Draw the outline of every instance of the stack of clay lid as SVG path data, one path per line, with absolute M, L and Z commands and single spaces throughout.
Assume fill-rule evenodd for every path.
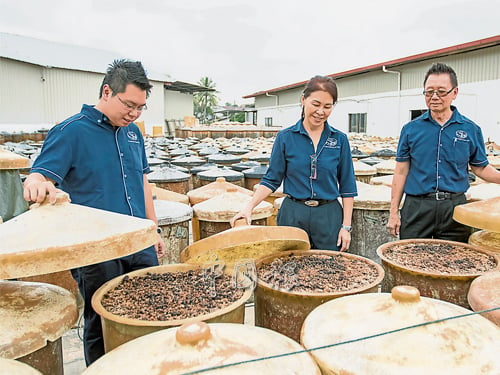
M 178 193 L 168 190 L 157 187 L 155 183 L 149 183 L 152 192 L 153 198 L 154 199 L 181 203 L 185 204 L 189 204 L 189 199 L 187 195 Z
M 416 288 L 405 286 L 397 286 L 389 293 L 371 293 L 348 296 L 329 301 L 319 306 L 308 315 L 302 327 L 301 342 L 306 349 L 330 346 L 319 350 L 313 350 L 311 354 L 319 365 L 323 374 L 454 374 L 500 374 L 499 349 L 500 329 L 479 314 L 436 322 L 434 321 L 470 314 L 471 311 L 447 302 L 420 296 Z
M 355 159 L 353 159 L 354 172 L 355 174 L 356 180 L 367 183 L 369 183 L 371 178 L 377 174 L 377 169 L 373 166 L 371 166 Z
M 456 206 L 454 210 L 453 219 L 463 224 L 476 228 L 483 229 L 494 232 L 500 232 L 500 197 L 485 199 L 487 200 L 478 201 Z
M 247 195 L 252 197 L 252 191 L 228 182 L 226 180 L 224 177 L 217 177 L 215 181 L 188 192 L 187 196 L 191 205 L 197 204 L 217 196 L 230 190 L 237 189 L 235 190 L 239 192 Z
M 393 175 L 395 171 L 396 164 L 396 160 L 393 158 L 385 160 L 384 161 L 376 164 L 375 165 L 377 172 L 377 174 L 382 175 Z
M 121 257 L 141 250 L 156 243 L 157 239 L 156 226 L 153 221 L 69 203 L 68 194 L 59 194 L 57 203 L 53 205 L 48 203 L 48 199 L 41 205 L 33 205 L 31 209 L 0 225 L 0 279 L 5 279 L 37 275 L 61 271 Z
M 43 375 L 41 373 L 30 366 L 24 363 L 14 360 L 10 359 L 0 358 L 0 373 L 3 374 L 27 375 Z
M 267 329 L 241 324 L 195 322 L 149 334 L 124 344 L 99 359 L 84 371 L 84 375 L 106 375 L 114 373 L 140 375 L 161 373 L 162 374 L 202 373 L 204 369 L 211 369 L 208 374 L 239 374 L 243 375 L 264 374 L 286 374 L 319 375 L 319 369 L 308 353 L 303 352 L 303 348 L 297 343 L 283 335 Z M 301 352 L 293 355 L 282 355 L 294 352 Z
M 223 261 L 228 265 L 233 265 L 242 260 L 255 259 L 270 255 L 278 252 L 290 250 L 306 250 L 310 249 L 310 245 L 307 233 L 303 230 L 299 228 L 283 226 L 262 226 L 246 225 L 245 220 L 238 220 L 234 227 L 195 242 L 184 249 L 181 253 L 181 262 L 200 264 L 204 264 L 216 258 Z
M 220 177 L 224 177 L 226 181 L 232 182 L 234 184 L 243 187 L 244 185 L 244 174 L 223 166 L 219 165 L 217 169 L 209 169 L 197 173 L 197 176 L 200 181 L 200 185 L 206 185 Z

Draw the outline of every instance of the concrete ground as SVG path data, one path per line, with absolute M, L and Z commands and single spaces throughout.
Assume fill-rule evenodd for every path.
M 64 375 L 80 375 L 86 368 L 83 352 L 83 344 L 80 337 L 83 337 L 83 322 L 79 321 L 77 326 L 68 331 L 62 338 L 63 351 L 64 371 Z M 247 303 L 245 309 L 245 324 L 254 325 L 254 308 L 253 303 Z

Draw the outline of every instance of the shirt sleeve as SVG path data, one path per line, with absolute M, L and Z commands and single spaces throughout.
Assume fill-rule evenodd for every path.
M 73 148 L 71 138 L 71 132 L 66 130 L 65 126 L 54 126 L 47 134 L 47 136 L 43 144 L 40 155 L 36 159 L 31 169 L 31 173 L 35 172 L 41 174 L 47 178 L 54 180 L 56 183 L 61 184 L 71 167 L 73 159 Z
M 396 154 L 396 161 L 401 162 L 406 162 L 410 160 L 410 149 L 407 135 L 408 125 L 404 126 L 401 132 L 398 144 L 398 146 Z
M 481 129 L 478 125 L 476 128 L 475 141 L 471 150 L 471 154 L 469 160 L 470 165 L 477 167 L 482 167 L 486 166 L 490 163 L 487 158 L 484 140 Z
M 339 189 L 339 193 L 341 197 L 353 197 L 357 196 L 357 189 L 356 182 L 352 157 L 350 146 L 347 136 L 344 136 L 344 141 L 342 142 L 341 155 L 338 172 Z
M 285 144 L 282 133 L 278 133 L 274 142 L 269 162 L 269 166 L 267 171 L 259 183 L 269 188 L 274 192 L 280 187 L 286 171 Z

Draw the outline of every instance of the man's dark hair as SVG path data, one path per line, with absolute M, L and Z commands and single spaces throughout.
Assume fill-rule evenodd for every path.
M 147 77 L 146 72 L 140 61 L 132 61 L 124 59 L 114 60 L 109 66 L 100 88 L 99 97 L 101 99 L 104 85 L 107 85 L 111 88 L 113 96 L 117 94 L 125 91 L 128 84 L 133 84 L 146 92 L 148 97 L 153 86 L 150 83 Z
M 434 63 L 427 72 L 425 76 L 424 83 L 424 88 L 429 75 L 436 74 L 447 74 L 449 75 L 452 86 L 453 87 L 458 87 L 458 83 L 457 76 L 454 70 L 449 66 L 445 64 L 441 63 Z

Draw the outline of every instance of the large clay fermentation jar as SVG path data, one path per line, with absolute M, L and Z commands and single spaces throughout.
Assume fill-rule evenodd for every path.
M 158 223 L 158 227 L 162 229 L 161 237 L 164 241 L 166 247 L 165 254 L 159 260 L 160 264 L 164 264 L 179 263 L 180 259 L 180 253 L 185 247 L 189 245 L 189 224 L 192 218 L 192 208 L 187 204 L 157 200 L 154 200 L 154 207 Z
M 354 171 L 356 180 L 362 182 L 366 183 L 370 183 L 370 179 L 376 175 L 377 171 L 376 167 L 370 165 L 358 160 L 354 159 L 353 162 Z
M 470 311 L 454 304 L 420 296 L 417 289 L 409 286 L 397 286 L 389 293 L 373 293 L 348 296 L 329 301 L 315 309 L 305 320 L 301 335 L 301 342 L 306 349 L 310 349 L 323 374 L 378 375 L 413 375 L 432 374 L 463 375 L 478 374 L 491 375 L 500 373 L 499 349 L 500 337 L 500 329 L 480 315 L 462 316 L 471 314 Z
M 255 325 L 274 330 L 283 334 L 299 342 L 301 328 L 305 318 L 316 307 L 327 301 L 347 295 L 361 293 L 377 292 L 379 284 L 385 275 L 381 266 L 370 260 L 356 255 L 345 253 L 323 250 L 301 250 L 297 251 L 286 251 L 274 254 L 258 259 L 256 263 L 257 273 L 265 265 L 272 265 L 277 261 L 284 260 L 292 256 L 306 257 L 313 256 L 329 256 L 339 257 L 340 262 L 353 260 L 363 262 L 365 271 L 373 271 L 376 275 L 374 279 L 351 289 L 341 288 L 334 292 L 304 292 L 281 288 L 264 281 L 259 277 L 257 281 L 257 286 L 254 293 L 255 297 Z M 278 277 L 284 277 L 290 270 L 283 268 L 277 269 Z M 310 278 L 313 282 L 315 277 L 322 277 L 321 273 L 315 276 L 311 275 Z M 293 277 L 293 271 L 289 276 Z
M 43 375 L 39 371 L 28 365 L 18 361 L 9 359 L 0 358 L 0 373 L 4 374 L 27 375 Z
M 386 275 L 382 284 L 382 292 L 388 292 L 396 285 L 409 285 L 418 288 L 422 296 L 434 298 L 453 303 L 468 309 L 467 295 L 471 282 L 477 277 L 486 272 L 499 269 L 500 258 L 493 254 L 474 246 L 458 242 L 432 239 L 410 239 L 390 242 L 377 247 L 377 253 L 381 259 Z M 469 269 L 465 268 L 474 258 L 484 260 L 485 265 L 483 270 Z M 447 249 L 455 249 L 450 257 L 441 254 L 447 254 Z M 411 249 L 423 249 L 419 253 Z M 403 253 L 403 257 L 398 255 Z
M 171 327 L 179 326 L 185 323 L 197 321 L 224 323 L 239 323 L 243 324 L 244 320 L 245 307 L 245 303 L 251 295 L 252 290 L 247 288 L 239 299 L 225 307 L 207 314 L 203 314 L 195 317 L 183 319 L 161 320 L 145 320 L 128 318 L 120 315 L 114 314 L 105 309 L 102 303 L 104 296 L 110 291 L 117 287 L 122 281 L 124 277 L 129 278 L 137 276 L 143 276 L 149 273 L 155 273 L 159 274 L 168 273 L 187 272 L 191 270 L 197 270 L 201 269 L 201 265 L 185 264 L 169 264 L 161 266 L 151 267 L 131 272 L 113 279 L 102 285 L 95 293 L 92 299 L 92 306 L 96 312 L 101 316 L 105 351 L 108 352 L 120 345 L 141 336 L 160 330 Z
M 29 365 L 45 374 L 63 374 L 62 339 L 63 334 L 75 324 L 78 318 L 77 308 L 74 296 L 68 291 L 58 286 L 40 283 L 2 280 L 0 286 L 0 358 L 15 359 Z
M 224 323 L 209 323 L 197 322 L 152 333 L 129 342 L 108 353 L 89 367 L 83 374 L 88 375 L 106 375 L 116 373 L 124 375 L 146 375 L 163 374 L 168 375 L 192 373 L 255 375 L 255 374 L 292 375 L 319 375 L 320 371 L 311 357 L 299 344 L 288 338 L 275 332 L 254 326 Z M 293 355 L 280 356 L 281 354 L 301 352 Z
M 376 253 L 377 247 L 385 243 L 390 242 L 396 239 L 387 232 L 386 227 L 388 221 L 391 202 L 391 189 L 383 185 L 371 185 L 361 182 L 357 182 L 358 195 L 354 199 L 352 219 L 352 226 L 351 241 L 349 251 L 354 254 L 366 257 L 380 264 L 380 259 Z
M 475 311 L 493 310 L 492 311 L 484 312 L 482 315 L 500 327 L 500 310 L 497 308 L 500 307 L 500 271 L 494 271 L 492 272 L 488 272 L 480 276 L 473 280 L 470 286 L 467 298 L 470 306 Z
M 224 193 L 197 204 L 193 206 L 194 217 L 198 219 L 200 230 L 200 239 L 202 239 L 230 228 L 230 220 L 239 212 L 240 212 L 251 199 L 251 196 L 240 192 L 233 188 Z M 252 225 L 267 225 L 267 218 L 273 214 L 273 206 L 269 203 L 264 201 L 255 207 L 252 213 L 251 222 Z
M 169 167 L 163 167 L 159 169 L 148 174 L 148 181 L 155 184 L 159 187 L 163 189 L 172 191 L 181 194 L 185 194 L 189 191 L 190 187 L 191 175 L 183 172 L 175 168 Z
M 8 220 L 22 213 L 27 210 L 28 206 L 27 202 L 23 199 L 23 188 L 19 171 L 20 169 L 29 167 L 30 159 L 9 151 L 0 148 L 0 223 Z
M 222 166 L 220 164 L 217 168 L 209 169 L 197 173 L 197 177 L 200 181 L 200 185 L 203 186 L 211 183 L 217 180 L 217 178 L 223 177 L 226 181 L 238 186 L 244 187 L 244 174 L 240 172 L 236 171 L 232 169 L 227 166 Z

